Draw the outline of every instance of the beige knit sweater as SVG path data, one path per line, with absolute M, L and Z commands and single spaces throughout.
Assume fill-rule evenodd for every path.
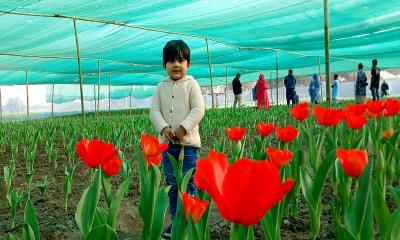
M 191 76 L 188 75 L 179 80 L 173 81 L 168 77 L 162 80 L 157 86 L 156 91 L 152 99 L 152 103 L 150 111 L 150 119 L 156 129 L 159 133 L 159 140 L 163 143 L 168 143 L 168 140 L 160 135 L 161 131 L 166 127 L 169 126 L 174 130 L 181 126 L 186 130 L 186 134 L 183 139 L 183 144 L 188 146 L 197 147 L 201 147 L 201 143 L 199 131 L 199 123 L 204 116 L 205 106 L 200 87 L 196 80 Z

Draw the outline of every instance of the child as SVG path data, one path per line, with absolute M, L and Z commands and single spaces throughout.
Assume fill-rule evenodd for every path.
M 150 112 L 150 118 L 153 125 L 160 134 L 159 138 L 162 143 L 169 143 L 169 147 L 162 155 L 163 159 L 162 164 L 166 179 L 167 184 L 171 186 L 169 193 L 169 203 L 171 218 L 172 220 L 176 213 L 178 190 L 177 184 L 169 157 L 168 153 L 178 159 L 182 147 L 184 147 L 183 174 L 195 167 L 198 156 L 198 150 L 201 145 L 199 130 L 199 123 L 204 116 L 205 106 L 199 84 L 192 76 L 185 75 L 190 65 L 190 49 L 184 41 L 180 40 L 172 40 L 167 43 L 163 50 L 163 66 L 166 71 L 168 76 L 157 85 L 156 91 L 153 97 Z M 188 191 L 193 195 L 197 195 L 197 190 L 193 182 L 193 175 L 188 183 Z M 168 240 L 171 236 L 171 225 L 163 232 L 163 238 Z

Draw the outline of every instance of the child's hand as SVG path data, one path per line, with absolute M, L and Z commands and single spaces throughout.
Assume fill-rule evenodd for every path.
M 173 130 L 169 127 L 167 127 L 162 131 L 161 135 L 168 139 L 169 141 L 169 142 L 173 143 L 174 141 L 173 139 L 175 138 L 175 134 Z
M 186 134 L 186 130 L 181 126 L 179 127 L 175 130 L 175 137 L 180 144 L 183 140 L 183 138 Z

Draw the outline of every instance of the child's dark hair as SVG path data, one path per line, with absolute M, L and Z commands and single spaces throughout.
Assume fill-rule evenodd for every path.
M 334 74 L 334 79 L 336 80 L 338 78 L 338 74 Z
M 364 67 L 362 63 L 359 63 L 358 66 L 359 71 L 360 69 L 364 69 L 362 68 Z
M 172 62 L 176 60 L 174 59 L 178 59 L 180 61 L 186 60 L 190 63 L 190 50 L 188 46 L 184 41 L 180 40 L 171 40 L 164 46 L 163 53 L 163 64 L 165 64 L 168 62 Z
M 376 66 L 378 62 L 377 59 L 373 59 L 372 61 L 372 65 L 375 66 Z

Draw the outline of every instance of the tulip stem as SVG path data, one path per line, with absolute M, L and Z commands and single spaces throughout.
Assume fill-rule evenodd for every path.
M 245 240 L 249 239 L 250 231 L 250 227 L 248 226 L 243 226 L 239 224 L 235 223 L 232 223 L 231 228 L 230 236 L 230 240 Z
M 235 223 L 232 223 L 231 228 L 230 236 L 230 240 L 236 240 L 238 236 L 237 237 L 239 229 L 239 225 Z

